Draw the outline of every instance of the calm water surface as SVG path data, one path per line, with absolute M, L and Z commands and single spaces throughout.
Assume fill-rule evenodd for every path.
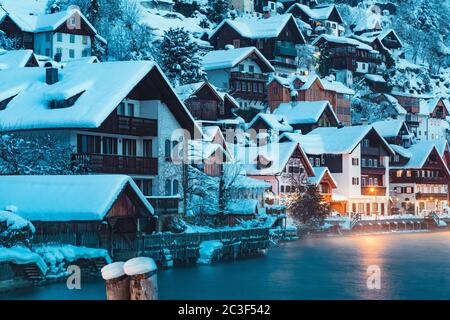
M 240 260 L 233 262 L 222 262 L 206 266 L 180 267 L 159 272 L 158 277 L 160 299 L 450 299 L 450 232 L 443 233 L 425 233 L 394 235 L 360 236 L 302 240 L 284 244 L 269 250 L 265 256 Z M 105 299 L 105 286 L 102 280 L 82 281 L 82 290 L 68 290 L 63 283 L 28 289 L 0 295 L 0 299 Z M 367 267 L 376 264 L 381 270 L 381 290 L 367 290 Z

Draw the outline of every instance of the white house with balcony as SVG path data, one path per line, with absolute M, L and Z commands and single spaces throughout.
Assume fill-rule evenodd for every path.
M 182 164 L 173 162 L 173 148 L 187 138 L 196 136 L 201 137 L 201 131 L 184 105 L 179 99 L 163 73 L 155 63 L 147 61 L 86 64 L 69 64 L 63 69 L 50 66 L 46 68 L 23 68 L 7 69 L 2 71 L 5 81 L 0 82 L 0 132 L 14 132 L 18 134 L 37 135 L 50 135 L 73 148 L 72 160 L 81 165 L 90 173 L 103 174 L 126 174 L 132 177 L 155 208 L 161 207 L 172 213 L 178 213 L 181 209 L 178 202 L 182 195 Z M 185 129 L 189 136 L 184 135 L 181 129 Z

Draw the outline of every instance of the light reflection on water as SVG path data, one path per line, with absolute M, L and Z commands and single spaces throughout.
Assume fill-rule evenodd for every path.
M 360 236 L 334 238 L 308 239 L 284 244 L 271 250 L 264 256 L 239 260 L 235 262 L 224 262 L 206 266 L 181 267 L 160 272 L 158 276 L 160 299 L 167 299 L 450 299 L 450 231 L 445 233 Z M 68 291 L 62 283 L 0 295 L 0 299 L 104 299 L 105 295 L 103 280 L 83 282 L 81 291 Z M 381 290 L 367 290 L 367 267 L 375 264 L 381 268 Z

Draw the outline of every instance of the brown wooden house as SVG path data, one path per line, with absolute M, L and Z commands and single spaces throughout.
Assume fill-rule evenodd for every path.
M 215 49 L 225 49 L 229 44 L 235 48 L 248 47 L 256 47 L 272 64 L 277 70 L 294 71 L 297 69 L 297 52 L 296 45 L 305 44 L 305 39 L 294 18 L 291 14 L 284 14 L 271 17 L 265 19 L 245 18 L 241 18 L 234 20 L 227 19 L 222 22 L 212 33 L 209 38 L 210 42 Z
M 73 245 L 107 249 L 112 257 L 129 257 L 134 256 L 138 250 L 138 239 L 144 233 L 151 233 L 159 230 L 157 217 L 153 215 L 153 208 L 130 177 L 122 175 L 80 175 L 76 176 L 4 176 L 0 178 L 0 189 L 3 195 L 0 201 L 0 206 L 12 205 L 18 208 L 16 214 L 31 221 L 36 228 L 34 243 L 41 243 L 53 242 Z

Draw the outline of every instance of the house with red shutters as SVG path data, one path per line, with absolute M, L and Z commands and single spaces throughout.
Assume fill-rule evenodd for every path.
M 266 18 L 246 17 L 239 17 L 234 20 L 226 19 L 216 27 L 209 36 L 209 40 L 212 46 L 217 50 L 221 50 L 226 49 L 228 45 L 235 48 L 250 47 L 256 47 L 275 68 L 279 73 L 291 73 L 297 71 L 298 67 L 297 58 L 297 46 L 307 43 L 294 17 L 290 14 L 283 14 Z
M 289 102 L 312 101 L 317 101 L 326 100 L 330 103 L 340 122 L 345 125 L 351 125 L 350 101 L 355 92 L 343 84 L 330 78 L 320 78 L 316 75 L 302 76 L 295 75 L 287 78 L 281 77 L 273 77 L 268 84 L 268 105 L 273 112 L 280 104 Z

